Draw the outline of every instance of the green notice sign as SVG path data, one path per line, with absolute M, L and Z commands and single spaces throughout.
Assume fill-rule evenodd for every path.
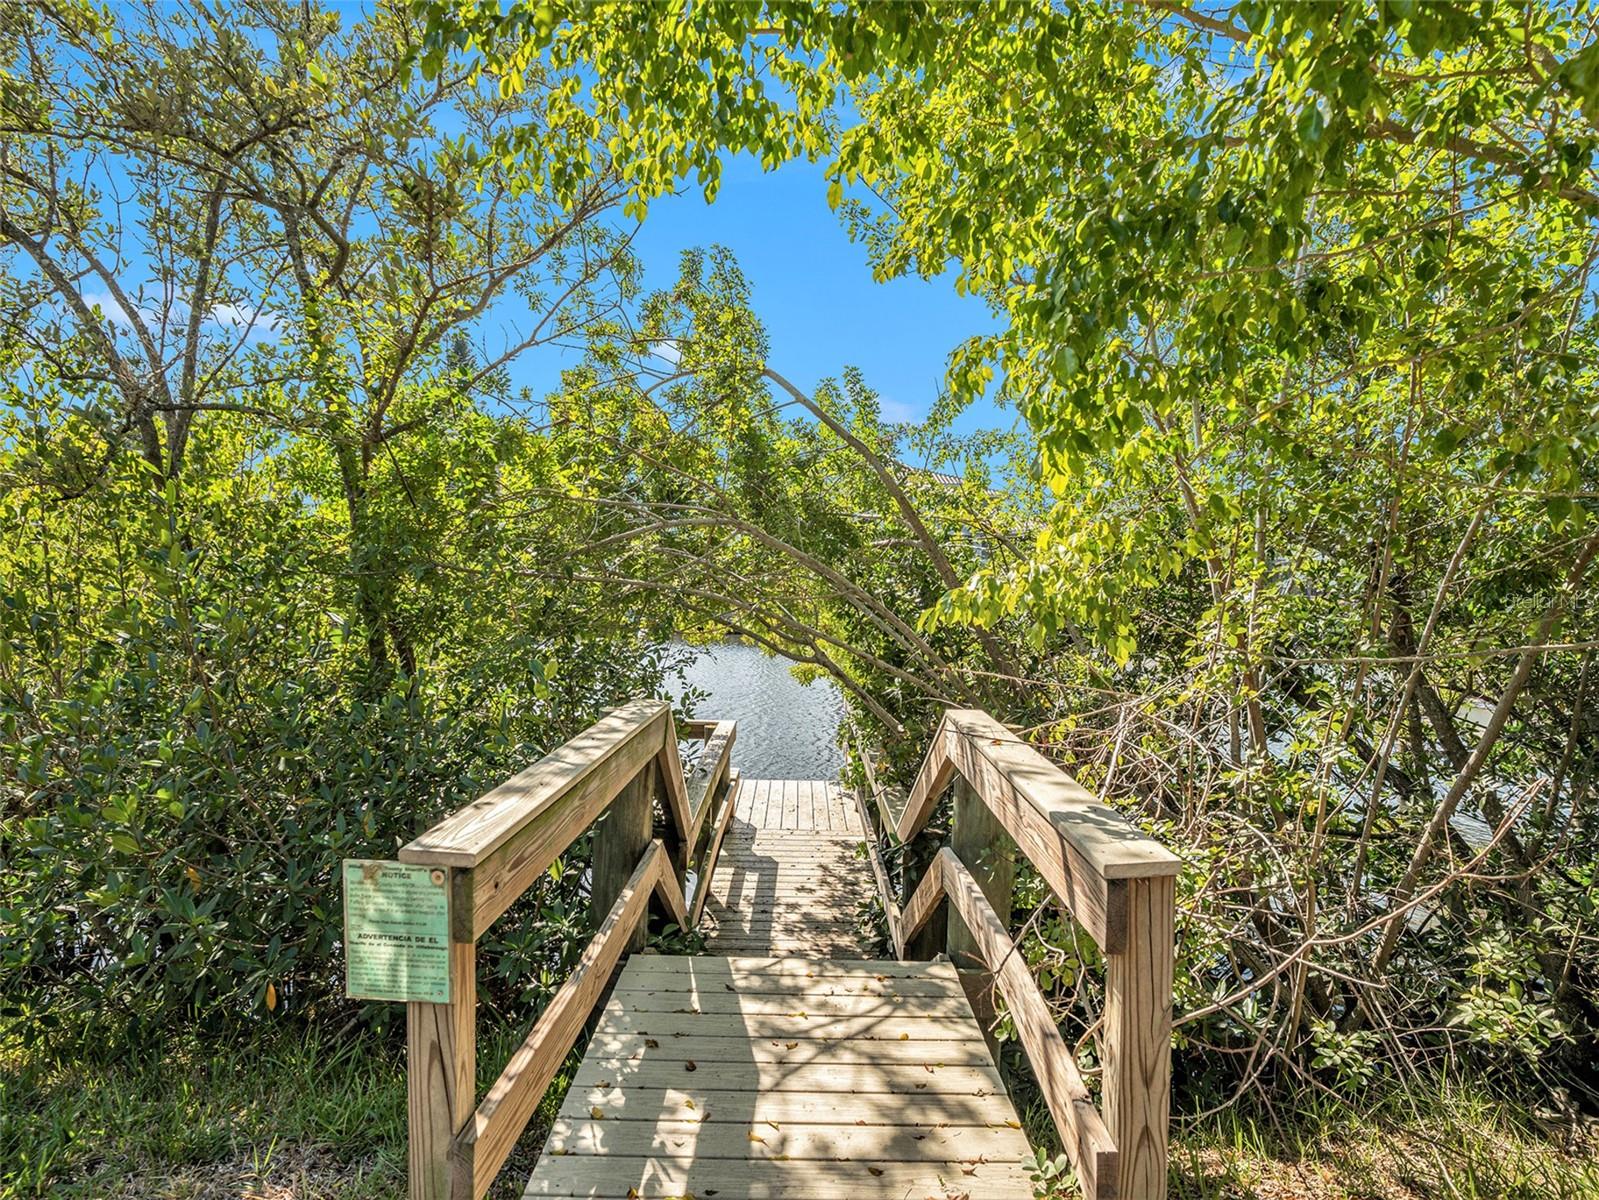
M 343 877 L 348 998 L 441 1003 L 449 1002 L 449 900 L 446 873 L 441 869 L 395 862 L 345 859 Z

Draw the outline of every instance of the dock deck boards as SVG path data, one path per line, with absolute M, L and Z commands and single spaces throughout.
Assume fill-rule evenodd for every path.
M 1022 1161 L 1028 1144 L 953 967 L 947 962 L 877 961 L 857 919 L 856 903 L 874 887 L 869 864 L 856 850 L 866 835 L 853 799 L 834 782 L 749 779 L 742 782 L 704 913 L 709 936 L 706 956 L 633 955 L 616 983 L 524 1195 L 650 1200 L 835 1200 L 843 1196 L 908 1200 L 1009 1200 L 1033 1195 Z
M 1033 1194 L 1021 1161 L 1028 1146 L 952 966 L 946 962 L 912 964 L 808 957 L 679 957 L 638 955 L 624 968 L 527 1188 L 525 1197 L 582 1196 L 613 1200 L 716 1196 L 723 1200 L 835 1200 L 839 1196 L 1009 1200 Z
M 868 861 L 857 852 L 866 834 L 853 799 L 836 783 L 823 780 L 742 780 L 705 909 L 708 953 L 732 955 L 798 954 L 825 957 L 866 958 L 874 951 L 861 929 L 857 906 L 862 898 L 873 894 L 874 883 Z

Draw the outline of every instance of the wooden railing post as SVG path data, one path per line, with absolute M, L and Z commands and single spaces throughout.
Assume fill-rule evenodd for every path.
M 643 946 L 652 895 L 682 928 L 689 924 L 680 884 L 681 869 L 727 759 L 737 728 L 729 721 L 716 726 L 720 741 L 711 771 L 696 779 L 698 803 L 692 807 L 681 768 L 670 708 L 663 700 L 637 700 L 617 708 L 528 768 L 444 819 L 399 850 L 399 861 L 444 871 L 451 901 L 450 1002 L 407 1004 L 409 1200 L 483 1200 L 624 954 Z M 475 1096 L 475 946 L 478 939 L 592 826 L 594 831 L 590 887 L 596 930 L 572 977 L 562 986 L 478 1105 Z M 676 846 L 651 840 L 657 796 Z
M 451 1141 L 472 1115 L 475 1107 L 475 941 L 452 941 L 450 949 L 450 1003 L 442 1004 L 411 1002 L 407 1003 L 408 1179 L 408 1200 L 451 1200 L 452 1172 L 449 1156 Z
M 1008 929 L 1011 914 L 1014 877 L 1014 843 L 1005 829 L 970 783 L 958 775 L 953 786 L 953 823 L 950 843 L 953 851 L 974 878 L 1003 925 Z M 958 970 L 983 970 L 984 960 L 971 933 L 965 926 L 957 912 L 948 921 L 946 940 L 948 954 Z
M 907 906 L 929 872 L 936 869 L 935 862 L 940 846 L 933 837 L 923 834 L 905 845 L 902 863 L 901 906 Z M 904 958 L 908 960 L 930 960 L 944 952 L 947 944 L 948 916 L 947 905 L 940 905 L 913 934 L 905 939 Z
M 1164 1200 L 1167 1194 L 1167 1158 L 1174 953 L 1174 875 L 1119 880 L 1126 889 L 1126 927 L 1120 950 L 1107 955 L 1103 1088 L 1106 1121 L 1118 1151 L 1118 1200 Z
M 593 838 L 590 914 L 595 929 L 604 922 L 652 839 L 654 785 L 658 769 L 656 762 L 651 760 L 620 791 L 598 823 Z M 645 931 L 642 925 L 628 934 L 624 950 L 630 952 L 641 949 L 645 943 Z

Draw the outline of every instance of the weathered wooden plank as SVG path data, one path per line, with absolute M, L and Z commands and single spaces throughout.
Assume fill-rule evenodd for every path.
M 889 1125 L 921 1130 L 932 1128 L 1016 1128 L 1008 1105 L 996 1104 L 994 1087 L 981 1085 L 963 1092 L 926 1091 L 928 1077 L 923 1073 L 918 1103 L 908 1103 L 904 1092 L 866 1092 L 838 1086 L 838 1076 L 825 1077 L 814 1090 L 737 1090 L 694 1086 L 689 1080 L 699 1072 L 680 1072 L 670 1084 L 651 1086 L 629 1079 L 623 1086 L 571 1088 L 560 1111 L 563 1117 L 580 1119 L 600 1108 L 606 1120 L 643 1122 L 691 1118 L 702 1123 L 753 1127 L 765 1122 L 779 1125 Z
M 920 1063 L 983 1066 L 992 1062 L 985 1043 L 973 1024 L 974 1041 L 836 1040 L 796 1036 L 747 1040 L 683 1035 L 666 1041 L 646 1035 L 597 1031 L 590 1044 L 590 1053 L 606 1058 L 645 1058 L 662 1055 L 696 1060 L 701 1069 L 712 1068 L 728 1079 L 761 1063 Z
M 777 829 L 757 823 L 761 820 L 804 825 L 825 818 L 826 788 L 807 780 L 753 780 L 757 796 L 767 796 L 753 805 L 753 821 L 735 824 L 723 840 L 722 865 L 713 878 L 703 914 L 709 949 L 716 953 L 821 953 L 857 956 L 866 950 L 855 908 L 871 886 L 868 862 L 858 854 L 859 842 L 823 829 Z
M 717 722 L 707 739 L 694 769 L 686 781 L 686 801 L 690 816 L 689 843 L 697 844 L 699 831 L 719 791 L 720 785 L 727 773 L 736 736 L 736 723 L 732 721 Z
M 1065 1044 L 1033 977 L 979 885 L 952 850 L 942 849 L 935 864 L 946 895 L 961 917 L 976 950 L 999 987 L 1067 1151 L 1077 1172 L 1087 1197 L 1105 1195 L 1103 1188 L 1118 1177 L 1118 1149 L 1086 1086 L 1070 1048 Z
M 903 806 L 900 816 L 894 827 L 896 835 L 901 842 L 907 841 L 923 828 L 931 817 L 939 799 L 954 777 L 956 768 L 948 747 L 947 713 L 935 733 L 930 746 Z
M 475 941 L 599 815 L 622 788 L 660 753 L 661 740 L 669 731 L 670 711 L 662 701 L 642 701 L 623 706 L 530 768 L 443 821 L 399 851 L 400 861 L 439 864 L 454 859 L 464 869 L 452 873 L 452 936 L 459 941 Z
M 956 857 L 973 875 L 1003 927 L 1008 929 L 1011 914 L 1015 845 L 993 813 L 964 778 L 957 778 L 954 785 L 953 812 L 950 846 Z M 977 968 L 982 964 L 975 942 L 957 912 L 948 921 L 946 932 L 947 953 L 958 970 Z
M 625 946 L 628 934 L 646 918 L 649 896 L 658 894 L 680 924 L 685 918 L 682 899 L 662 841 L 651 842 L 574 971 L 552 999 L 458 1135 L 451 1149 L 456 1196 L 482 1197 L 486 1193 L 598 1001 Z
M 578 1196 L 601 1200 L 680 1200 L 684 1197 L 718 1195 L 728 1200 L 837 1200 L 841 1197 L 868 1195 L 915 1198 L 948 1196 L 951 1186 L 981 1200 L 1032 1200 L 1032 1187 L 1020 1163 L 990 1162 L 961 1169 L 942 1163 L 809 1162 L 796 1165 L 768 1160 L 755 1162 L 720 1159 L 686 1162 L 663 1162 L 647 1156 L 571 1155 L 545 1157 L 525 1190 L 524 1197 Z
M 724 840 L 736 807 L 736 801 L 741 785 L 738 770 L 731 770 L 723 786 L 720 813 L 710 842 L 699 869 L 699 875 L 692 906 L 689 915 L 689 928 L 695 928 L 699 925 L 706 902 L 710 894 Z
M 849 959 L 820 956 L 739 956 L 705 957 L 662 955 L 651 955 L 630 959 L 626 976 L 635 980 L 662 974 L 679 980 L 685 976 L 716 984 L 728 979 L 741 985 L 747 981 L 837 979 L 841 980 L 878 981 L 905 979 L 942 979 L 955 989 L 959 989 L 958 977 L 952 965 L 945 962 L 921 963 L 900 963 L 858 956 Z
M 680 1197 L 689 1195 L 806 1200 L 835 1200 L 840 1195 L 1021 1199 L 1032 1195 L 1020 1163 L 1027 1143 L 950 964 L 767 958 L 716 959 L 635 956 L 618 981 L 526 1193 L 530 1196 Z M 884 989 L 887 994 L 816 995 L 813 999 L 848 1009 L 870 1004 L 891 1010 L 889 1015 L 863 1014 L 893 1037 L 876 1041 L 858 1013 L 825 1014 L 784 1008 L 796 998 L 781 993 L 831 988 Z M 942 1041 L 915 1036 L 933 1028 L 954 1036 Z M 766 1021 L 779 1036 L 761 1036 Z
M 757 1092 L 763 1094 L 800 1093 L 813 1095 L 881 1093 L 923 1098 L 944 1095 L 995 1097 L 1004 1102 L 1003 1111 L 1010 1111 L 1001 1077 L 991 1064 L 895 1063 L 743 1063 L 738 1071 L 714 1076 L 715 1087 L 727 1091 Z M 653 1055 L 646 1061 L 586 1055 L 572 1084 L 574 1090 L 593 1088 L 609 1091 L 685 1086 L 691 1080 L 712 1079 L 709 1073 L 702 1073 L 697 1062 L 685 1055 L 672 1056 L 672 1047 L 662 1046 L 662 1055 Z M 695 1061 L 695 1070 L 687 1070 L 687 1062 Z
M 678 741 L 670 712 L 667 713 L 663 740 L 656 755 L 660 779 L 662 807 L 670 826 L 665 840 L 675 877 L 680 889 L 684 883 L 695 840 L 695 826 L 678 749 Z
M 768 834 L 752 837 L 742 830 L 734 830 L 729 835 L 728 842 L 732 846 L 760 854 L 777 855 L 797 861 L 804 859 L 850 857 L 864 839 L 853 835 L 814 839 L 795 836 L 775 836 Z
M 558 1155 L 650 1156 L 658 1163 L 728 1159 L 740 1161 L 790 1161 L 807 1166 L 816 1161 L 889 1162 L 975 1165 L 993 1159 L 1020 1157 L 1027 1145 L 1015 1129 L 1004 1125 L 948 1128 L 909 1125 L 855 1124 L 847 1097 L 839 1097 L 835 1125 L 783 1124 L 774 1121 L 702 1122 L 697 1117 L 697 1106 L 679 1109 L 680 1119 L 613 1120 L 603 1107 L 595 1106 L 605 1117 L 558 1118 L 553 1124 L 545 1152 Z
M 763 952 L 785 954 L 815 953 L 819 952 L 843 954 L 858 952 L 859 942 L 855 939 L 826 940 L 809 935 L 790 939 L 774 938 L 764 938 L 749 940 L 728 939 L 725 943 L 718 940 L 717 951 L 725 953 L 750 953 Z
M 794 940 L 809 935 L 830 940 L 853 939 L 857 934 L 856 926 L 848 919 L 809 920 L 782 912 L 775 914 L 731 914 L 718 918 L 715 929 L 716 934 L 723 937 L 741 937 L 747 939 L 778 936 Z
M 741 977 L 735 985 L 730 976 L 688 978 L 679 981 L 668 975 L 629 975 L 618 981 L 617 992 L 649 997 L 676 998 L 676 1005 L 690 1005 L 717 999 L 744 997 L 768 999 L 774 1004 L 792 1003 L 802 999 L 823 1000 L 833 998 L 866 1002 L 943 998 L 958 999 L 962 993 L 941 978 L 832 976 L 775 978 Z
M 870 864 L 889 935 L 890 945 L 897 958 L 903 958 L 905 951 L 904 941 L 901 929 L 901 916 L 895 892 L 890 882 L 888 872 L 875 837 L 869 837 L 866 842 Z M 859 810 L 860 821 L 865 825 L 870 824 L 864 801 L 857 790 L 849 794 Z
M 600 818 L 593 839 L 593 858 L 590 877 L 590 919 L 595 930 L 603 928 L 617 899 L 636 873 L 639 862 L 651 845 L 653 824 L 653 800 L 657 771 L 655 767 L 646 765 L 620 792 Z M 622 934 L 627 952 L 643 948 L 646 932 L 641 921 Z
M 475 945 L 470 942 L 451 942 L 449 967 L 451 1000 L 448 1004 L 407 1003 L 408 1193 L 410 1200 L 450 1200 L 452 1183 L 450 1159 L 451 1140 L 470 1117 L 475 1098 Z
M 969 1020 L 970 1012 L 960 998 L 943 991 L 931 995 L 921 994 L 838 992 L 813 991 L 809 994 L 792 991 L 785 993 L 717 989 L 693 992 L 639 989 L 619 986 L 613 991 L 606 1011 L 623 1010 L 631 1013 L 690 1014 L 739 1014 L 747 1016 L 778 1017 L 801 1012 L 812 1016 L 903 1017 L 936 1017 Z
M 752 1038 L 876 1041 L 968 1041 L 981 1036 L 969 1012 L 958 1016 L 883 1014 L 874 1015 L 814 1013 L 798 1008 L 778 1013 L 705 1011 L 697 1013 L 642 1011 L 625 1008 L 613 1002 L 605 1009 L 604 1033 L 633 1033 L 660 1038 L 701 1037 L 730 1038 L 745 1042 Z
M 806 938 L 816 939 L 819 945 L 826 941 L 828 953 L 843 945 L 852 953 L 860 953 L 860 936 L 858 926 L 846 919 L 809 920 L 789 914 L 767 915 L 757 914 L 749 915 L 713 913 L 713 921 L 708 927 L 708 935 L 718 948 L 736 942 L 747 943 L 764 952 L 774 951 L 759 943 L 780 941 L 802 946 Z
M 1164 1200 L 1167 1188 L 1167 1144 L 1169 1108 L 1173 970 L 1174 879 L 1169 877 L 1132 880 L 1129 885 L 1126 949 L 1107 959 L 1104 1052 L 1104 1086 L 1106 1119 L 1120 1153 L 1117 1194 L 1123 1200 Z
M 944 942 L 944 931 L 934 919 L 940 912 L 941 905 L 945 897 L 939 859 L 935 856 L 903 908 L 901 918 L 901 932 L 907 956 L 913 958 L 925 957 L 936 951 L 935 943 Z

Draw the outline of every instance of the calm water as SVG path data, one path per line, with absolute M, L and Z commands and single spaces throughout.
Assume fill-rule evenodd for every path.
M 734 719 L 739 724 L 732 762 L 746 778 L 828 779 L 836 777 L 843 761 L 835 741 L 844 709 L 837 687 L 827 679 L 803 686 L 789 673 L 789 661 L 766 655 L 756 647 L 735 643 L 722 643 L 702 649 L 684 676 L 686 684 L 709 694 L 695 705 L 695 716 L 708 719 Z

